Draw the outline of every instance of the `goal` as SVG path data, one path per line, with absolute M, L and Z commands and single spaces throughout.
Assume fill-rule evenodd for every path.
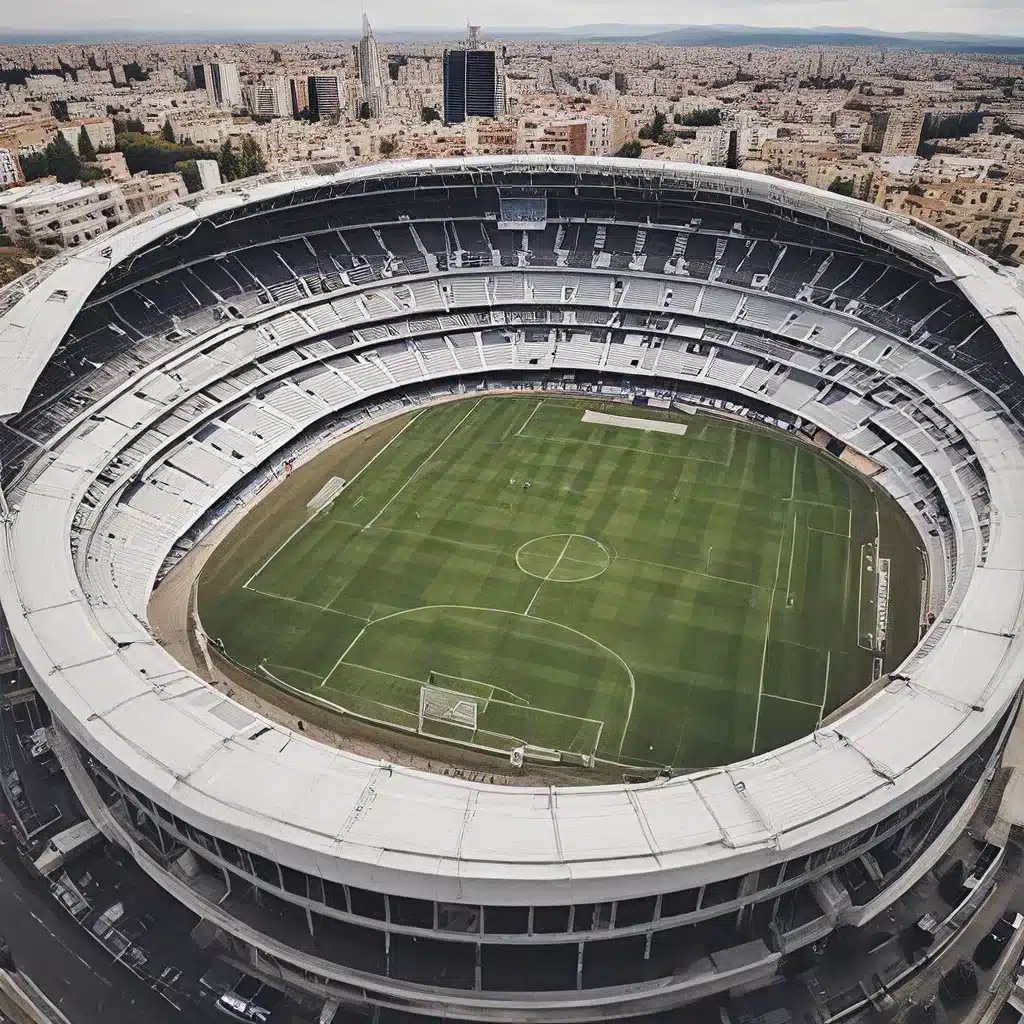
M 418 723 L 418 733 L 429 735 L 448 735 L 448 728 L 453 728 L 469 734 L 470 738 L 476 732 L 478 723 L 478 704 L 474 698 L 463 693 L 431 685 L 423 685 L 420 689 Z

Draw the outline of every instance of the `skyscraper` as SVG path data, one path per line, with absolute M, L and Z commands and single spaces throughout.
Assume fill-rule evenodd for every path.
M 337 75 L 318 75 L 309 77 L 307 82 L 309 115 L 311 121 L 326 121 L 337 120 L 340 116 L 342 96 L 341 86 Z
M 386 89 L 383 76 L 379 51 L 367 17 L 364 12 L 362 23 L 363 34 L 358 47 L 358 63 L 361 89 L 360 106 L 365 103 L 369 116 L 376 118 L 380 116 L 386 105 Z
M 212 103 L 220 107 L 233 107 L 242 105 L 242 90 L 235 63 L 212 62 L 208 64 L 196 64 L 192 66 L 191 79 L 197 89 L 205 89 Z
M 480 49 L 444 51 L 443 90 L 444 120 L 447 124 L 460 123 L 471 117 L 495 117 L 504 112 L 503 91 L 495 51 Z

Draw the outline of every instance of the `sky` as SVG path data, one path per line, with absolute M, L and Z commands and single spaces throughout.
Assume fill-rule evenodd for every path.
M 895 32 L 912 31 L 1024 36 L 1024 0 L 842 0 L 662 0 L 507 0 L 430 0 L 374 0 L 366 6 L 376 31 L 418 27 L 452 29 L 472 19 L 492 28 L 553 29 L 576 25 L 614 22 L 647 25 L 737 24 L 780 28 L 829 26 Z M 279 30 L 294 38 L 304 29 L 352 34 L 360 22 L 356 6 L 332 0 L 306 0 L 296 5 L 271 0 L 177 0 L 172 4 L 152 4 L 139 0 L 35 0 L 25 3 L 1 0 L 3 32 L 66 33 L 87 30 L 102 38 L 104 32 L 143 32 L 148 29 L 180 31 L 183 40 L 198 32 L 237 30 L 240 35 Z

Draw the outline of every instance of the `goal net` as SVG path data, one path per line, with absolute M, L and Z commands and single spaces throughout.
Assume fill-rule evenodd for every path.
M 422 734 L 447 734 L 447 727 L 465 731 L 471 734 L 476 732 L 478 721 L 478 705 L 475 699 L 463 693 L 431 685 L 423 685 L 420 690 L 418 725 L 418 732 Z

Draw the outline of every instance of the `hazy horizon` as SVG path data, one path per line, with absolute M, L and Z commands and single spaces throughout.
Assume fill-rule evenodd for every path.
M 500 0 L 481 8 L 445 0 L 430 4 L 430 16 L 425 18 L 423 5 L 404 0 L 382 0 L 368 10 L 374 29 L 383 33 L 407 32 L 421 34 L 435 31 L 448 37 L 468 20 L 482 23 L 485 34 L 504 30 L 550 32 L 579 26 L 592 27 L 607 23 L 599 16 L 607 11 L 609 22 L 630 26 L 638 35 L 645 27 L 655 32 L 667 26 L 737 26 L 768 29 L 819 29 L 843 32 L 865 32 L 1024 36 L 1024 4 L 1017 0 L 956 0 L 945 7 L 919 0 L 895 4 L 888 0 L 721 0 L 712 7 L 689 0 L 673 4 L 640 0 L 630 5 L 630 21 L 621 21 L 621 6 L 605 0 L 561 0 L 555 3 L 532 0 Z M 89 33 L 99 40 L 105 34 L 179 33 L 182 39 L 213 32 L 260 35 L 276 31 L 289 38 L 301 38 L 302 33 L 357 35 L 359 18 L 349 9 L 340 21 L 338 6 L 333 0 L 306 0 L 300 22 L 295 22 L 295 11 L 268 0 L 224 0 L 216 5 L 189 0 L 156 16 L 133 0 L 100 0 L 85 6 L 77 0 L 37 0 L 33 4 L 9 5 L 2 35 L 62 36 Z

